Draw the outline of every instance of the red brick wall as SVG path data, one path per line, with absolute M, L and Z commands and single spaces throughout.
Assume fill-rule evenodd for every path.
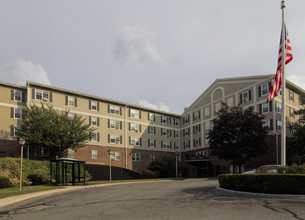
M 19 145 L 18 147 L 18 142 L 14 140 L 5 140 L 1 139 L 0 142 L 0 157 L 20 157 L 20 155 L 21 151 Z

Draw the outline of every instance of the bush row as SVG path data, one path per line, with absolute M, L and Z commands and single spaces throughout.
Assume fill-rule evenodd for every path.
M 224 174 L 218 176 L 218 179 L 220 187 L 226 189 L 241 191 L 260 193 L 279 194 L 305 194 L 305 175 L 301 174 L 250 174 L 252 175 L 246 174 Z

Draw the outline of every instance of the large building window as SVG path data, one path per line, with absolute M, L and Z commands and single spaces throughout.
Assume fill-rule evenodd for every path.
M 148 146 L 154 148 L 156 147 L 156 140 L 152 139 L 148 139 Z
M 166 149 L 170 149 L 171 147 L 171 142 L 169 141 L 161 141 L 161 148 Z
M 118 152 L 112 151 L 111 154 L 111 160 L 120 161 L 120 152 Z
M 72 107 L 76 106 L 75 103 L 75 97 L 71 96 L 68 96 L 68 106 L 72 106 Z
M 166 124 L 171 124 L 171 118 L 168 116 L 161 116 L 161 123 Z
M 131 109 L 130 110 L 130 117 L 132 118 L 139 119 L 140 117 L 140 111 L 139 110 Z
M 131 137 L 130 138 L 130 145 L 137 146 L 141 146 L 141 138 Z
M 155 154 L 150 154 L 150 162 L 156 161 L 155 160 Z
M 117 120 L 113 120 L 109 119 L 108 124 L 109 122 L 109 128 L 114 129 L 121 129 L 121 122 Z
M 139 124 L 134 123 L 130 123 L 130 131 L 137 132 L 141 132 L 141 125 Z
M 96 150 L 92 150 L 91 153 L 91 158 L 93 159 L 97 159 L 98 157 L 98 151 Z
M 156 128 L 153 126 L 148 126 L 148 134 L 155 134 L 156 132 Z
M 132 161 L 140 161 L 140 154 L 138 153 L 133 153 L 131 154 L 132 158 Z
M 199 120 L 200 118 L 200 111 L 197 111 L 193 113 L 193 121 Z
M 115 135 L 109 134 L 108 139 L 109 139 L 109 143 L 117 144 L 122 142 L 122 140 L 121 136 L 117 135 Z
M 265 84 L 261 86 L 261 95 L 263 96 L 269 93 L 268 84 Z
M 14 92 L 14 100 L 20 102 L 22 101 L 22 92 L 17 90 L 15 91 Z
M 14 118 L 17 119 L 22 119 L 22 109 L 20 108 L 15 108 L 14 111 Z
M 98 106 L 96 101 L 90 101 L 90 110 L 97 111 L 98 109 L 98 107 L 96 106 Z
M 121 114 L 121 110 L 120 106 L 113 105 L 109 105 L 109 113 L 114 114 L 120 115 Z

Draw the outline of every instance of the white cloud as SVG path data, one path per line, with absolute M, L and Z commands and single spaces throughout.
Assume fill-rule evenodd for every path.
M 32 61 L 28 61 L 21 59 L 16 60 L 10 63 L 6 63 L 2 65 L 0 65 L 0 75 L 1 81 L 5 81 L 6 82 L 25 86 L 26 81 L 32 81 L 44 84 L 51 85 L 50 81 L 47 75 L 47 73 L 42 66 L 38 64 L 36 66 Z
M 158 110 L 166 112 L 169 112 L 169 106 L 168 106 L 161 102 L 159 103 L 159 107 L 157 104 L 153 104 L 149 102 L 146 100 L 139 100 L 139 104 L 144 107 L 145 107 Z
M 303 89 L 305 89 L 305 76 L 303 75 L 288 75 L 287 78 L 289 80 L 293 83 L 302 88 Z
M 162 62 L 162 58 L 158 50 L 153 44 L 153 40 L 156 38 L 157 34 L 149 29 L 138 25 L 136 26 L 131 26 L 125 25 L 122 29 L 120 35 L 116 40 L 114 50 L 115 55 L 117 59 L 121 60 L 125 60 L 133 62 L 141 66 L 142 63 L 148 61 L 155 61 Z

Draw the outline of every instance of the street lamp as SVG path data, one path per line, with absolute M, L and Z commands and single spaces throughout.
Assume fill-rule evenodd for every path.
M 178 158 L 179 154 L 177 150 L 175 153 L 176 159 L 176 178 L 178 178 Z
M 110 160 L 109 173 L 110 178 L 110 182 L 111 182 L 111 178 L 112 180 L 111 175 L 111 158 L 112 152 L 110 148 L 108 151 L 108 152 Z
M 19 144 L 21 148 L 20 164 L 20 179 L 19 190 L 22 190 L 22 172 L 23 156 L 23 147 L 25 143 L 25 140 L 23 139 L 19 139 Z

